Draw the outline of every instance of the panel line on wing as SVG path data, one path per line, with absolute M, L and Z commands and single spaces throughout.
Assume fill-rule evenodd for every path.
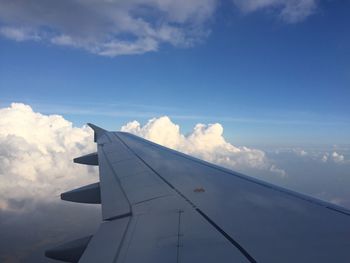
M 178 226 L 177 243 L 177 263 L 181 262 L 180 261 L 180 251 L 181 245 L 180 240 L 182 235 L 181 232 L 181 216 L 184 211 L 183 210 L 179 210 L 178 213 L 179 214 L 178 217 Z
M 256 263 L 257 262 L 241 245 L 222 229 L 212 220 L 204 213 L 193 203 L 183 194 L 162 176 L 156 171 L 144 160 L 125 143 L 115 132 L 114 134 L 129 150 L 157 175 L 161 179 L 170 187 L 176 191 L 182 198 L 194 208 L 196 212 L 197 212 L 211 225 L 224 237 L 235 247 L 245 256 L 248 261 L 252 263 Z
M 139 202 L 135 202 L 134 205 L 136 205 L 151 201 L 155 200 L 156 199 L 163 198 L 169 196 L 168 194 L 166 195 L 164 195 L 158 196 L 144 200 L 143 200 Z
M 126 194 L 124 190 L 118 177 L 116 172 L 111 164 L 109 159 L 107 157 L 106 153 L 102 150 L 106 161 L 109 167 L 113 172 L 115 180 L 116 180 L 120 187 L 121 191 L 122 191 L 124 196 L 128 202 L 130 207 L 131 205 L 131 203 Z M 131 207 L 130 210 L 131 212 Z
M 336 212 L 349 216 L 350 216 L 350 210 L 347 209 L 334 204 L 331 204 L 304 194 L 299 193 L 292 190 L 286 189 L 260 180 L 256 178 L 252 178 L 238 172 L 232 171 L 228 169 L 191 156 L 163 146 L 136 136 L 132 134 L 123 132 L 126 136 L 133 137 L 136 139 L 148 144 L 152 147 L 156 148 L 158 147 L 166 150 L 171 153 L 175 155 L 183 158 L 203 165 L 209 168 L 214 168 L 220 170 L 220 171 L 237 177 L 241 179 L 258 185 L 264 187 L 268 188 L 272 190 L 286 194 L 294 198 L 297 198 L 325 208 L 330 210 Z
M 241 245 L 234 239 L 221 228 L 212 220 L 202 211 L 198 208 L 196 208 L 196 210 L 202 217 L 206 219 L 208 223 L 209 223 L 217 230 L 239 250 L 251 263 L 255 263 L 257 262 Z
M 133 213 L 129 212 L 127 213 L 113 217 L 111 217 L 104 220 L 106 221 L 111 221 L 127 217 L 132 216 L 132 214 Z

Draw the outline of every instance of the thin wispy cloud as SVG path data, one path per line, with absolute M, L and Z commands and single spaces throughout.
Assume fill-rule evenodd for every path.
M 349 119 L 340 118 L 336 116 L 315 115 L 314 113 L 298 112 L 288 112 L 280 113 L 272 112 L 261 117 L 235 117 L 235 112 L 231 112 L 227 115 L 217 115 L 205 114 L 184 108 L 179 109 L 179 108 L 168 106 L 159 106 L 143 104 L 127 103 L 106 103 L 86 102 L 81 104 L 77 103 L 71 104 L 68 103 L 62 104 L 42 103 L 40 102 L 31 104 L 39 111 L 51 114 L 53 113 L 64 114 L 115 117 L 146 118 L 150 118 L 157 116 L 167 115 L 175 119 L 182 120 L 207 121 L 216 121 L 238 123 L 267 124 L 280 125 L 301 125 L 308 126 L 312 125 L 329 126 L 334 126 L 338 125 L 343 126 L 348 126 L 350 122 Z
M 250 13 L 263 10 L 267 10 L 272 11 L 284 21 L 290 23 L 294 23 L 302 21 L 307 17 L 314 13 L 317 8 L 317 4 L 316 0 L 232 0 L 242 11 L 246 13 Z

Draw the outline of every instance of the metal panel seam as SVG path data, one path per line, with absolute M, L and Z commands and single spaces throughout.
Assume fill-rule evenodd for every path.
M 131 203 L 126 194 L 123 188 L 119 179 L 118 177 L 117 179 L 116 173 L 108 158 L 107 157 L 106 153 L 104 152 L 103 147 L 100 148 L 102 148 L 101 150 L 107 163 L 109 167 L 113 172 L 115 180 L 116 180 L 119 185 L 121 190 L 129 205 L 129 210 L 131 214 L 132 209 L 130 208 L 132 208 Z
M 221 228 L 202 211 L 183 194 L 177 189 L 169 182 L 156 171 L 135 152 L 115 133 L 114 134 L 126 147 L 150 169 L 161 179 L 170 187 L 180 195 L 187 202 L 194 208 L 196 212 L 200 215 L 211 225 L 237 249 L 238 249 L 247 260 L 252 263 L 256 263 L 257 261 L 251 256 L 247 250 L 246 250 L 235 240 Z

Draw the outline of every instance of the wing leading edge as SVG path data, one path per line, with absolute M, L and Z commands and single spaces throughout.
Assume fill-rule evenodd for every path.
M 94 125 L 89 126 L 94 129 L 98 152 L 75 159 L 78 163 L 99 165 L 99 183 L 78 189 L 62 194 L 65 200 L 87 203 L 101 203 L 103 222 L 95 235 L 84 239 L 85 243 L 78 248 L 80 254 L 69 261 L 66 251 L 73 251 L 69 245 L 62 246 L 66 249 L 54 250 L 55 258 L 71 262 L 115 262 L 119 263 L 142 262 L 241 262 L 350 262 L 350 254 L 348 250 L 350 243 L 350 212 L 346 209 L 277 187 L 172 150 L 127 133 L 106 131 Z M 95 194 L 100 194 L 100 200 Z

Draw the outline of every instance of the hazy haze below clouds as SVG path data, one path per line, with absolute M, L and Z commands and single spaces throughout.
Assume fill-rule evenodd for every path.
M 272 150 L 266 150 L 266 154 L 277 164 L 285 170 L 288 176 L 279 181 L 274 182 L 283 186 L 315 197 L 350 209 L 350 194 L 349 190 L 350 184 L 350 147 L 331 146 L 313 147 L 312 146 L 301 148 L 284 148 Z
M 47 262 L 43 255 L 45 249 L 53 246 L 60 242 L 92 234 L 98 226 L 101 219 L 99 206 L 68 203 L 59 200 L 60 193 L 98 180 L 97 169 L 72 163 L 73 158 L 96 150 L 91 129 L 85 126 L 78 128 L 60 115 L 46 115 L 33 111 L 29 105 L 14 103 L 9 107 L 0 109 L 0 236 L 0 262 Z M 350 183 L 350 151 L 347 147 L 332 146 L 325 149 L 297 148 L 289 148 L 269 150 L 256 149 L 252 147 L 234 146 L 224 138 L 224 127 L 219 123 L 195 125 L 192 131 L 184 135 L 179 126 L 166 116 L 151 119 L 143 125 L 136 121 L 127 122 L 120 130 L 130 132 L 163 145 L 273 183 L 345 206 L 350 207 L 350 195 L 348 190 Z
M 99 1 L 95 0 L 84 1 L 76 0 L 51 1 L 39 0 L 0 0 L 0 36 L 17 41 L 44 41 L 55 45 L 66 46 L 83 49 L 95 54 L 112 57 L 120 55 L 133 54 L 139 54 L 158 50 L 162 44 L 169 44 L 175 47 L 191 47 L 206 38 L 210 33 L 210 24 L 221 4 L 220 0 L 182 0 L 178 1 L 164 0 Z M 262 10 L 272 10 L 274 15 L 288 23 L 300 22 L 317 10 L 316 0 L 232 0 L 232 8 L 236 7 L 245 14 Z

